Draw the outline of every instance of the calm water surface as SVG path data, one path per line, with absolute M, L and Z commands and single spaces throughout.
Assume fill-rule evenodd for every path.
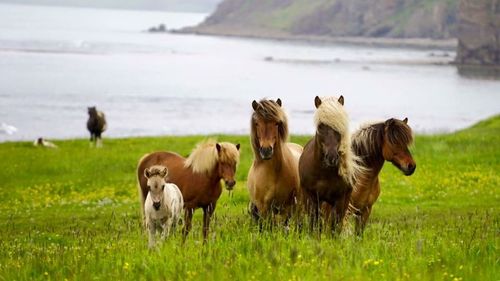
M 364 121 L 392 117 L 408 117 L 413 128 L 420 133 L 448 132 L 468 126 L 479 120 L 500 112 L 500 82 L 462 78 L 453 66 L 436 66 L 428 63 L 453 59 L 453 52 L 442 58 L 443 51 L 313 44 L 306 43 L 167 34 L 148 34 L 143 30 L 163 22 L 169 29 L 197 24 L 207 15 L 198 14 L 6 5 L 0 3 L 0 141 L 13 140 L 29 140 L 42 136 L 50 139 L 61 138 L 87 137 L 85 125 L 87 117 L 86 106 L 96 105 L 106 113 L 109 125 L 106 135 L 112 137 L 172 134 L 176 135 L 225 133 L 248 134 L 252 100 L 265 97 L 282 99 L 290 120 L 290 131 L 294 134 L 309 134 L 314 132 L 312 118 L 315 95 L 344 95 L 353 128 Z

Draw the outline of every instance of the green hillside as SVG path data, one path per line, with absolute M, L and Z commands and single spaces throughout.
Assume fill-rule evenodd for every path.
M 208 19 L 193 30 L 204 33 L 217 33 L 233 35 L 291 35 L 328 36 L 332 37 L 341 36 L 356 36 L 406 38 L 426 38 L 443 39 L 454 38 L 456 31 L 456 12 L 458 0 L 319 0 L 314 1 L 300 0 L 258 0 L 254 1 L 240 0 L 224 0 Z

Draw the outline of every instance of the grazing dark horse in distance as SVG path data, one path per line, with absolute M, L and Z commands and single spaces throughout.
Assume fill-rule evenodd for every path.
M 139 162 L 137 170 L 138 181 L 140 186 L 141 200 L 141 209 L 144 217 L 144 201 L 148 193 L 147 179 L 144 174 L 144 170 L 149 167 L 156 165 L 161 165 L 167 167 L 169 172 L 169 182 L 176 184 L 179 188 L 183 196 L 185 213 L 185 222 L 183 234 L 184 240 L 191 229 L 193 212 L 198 208 L 202 208 L 204 213 L 203 218 L 203 237 L 205 242 L 207 241 L 209 228 L 210 219 L 215 210 L 216 204 L 222 192 L 221 182 L 222 178 L 226 184 L 226 189 L 231 190 L 235 185 L 235 178 L 236 168 L 239 161 L 239 144 L 235 145 L 227 142 L 217 143 L 213 141 L 207 141 L 198 145 L 192 152 L 188 158 L 184 158 L 176 153 L 170 152 L 156 152 L 145 155 Z
M 107 125 L 104 113 L 100 111 L 97 110 L 95 106 L 93 107 L 88 107 L 88 111 L 89 117 L 87 123 L 87 129 L 89 130 L 90 134 L 90 141 L 94 143 L 96 147 L 98 147 L 102 146 L 102 140 L 101 136 L 103 132 L 107 129 Z
M 333 207 L 328 217 L 331 217 L 331 230 L 340 233 L 345 215 L 348 208 L 355 177 L 360 168 L 351 147 L 348 116 L 343 106 L 345 99 L 341 95 L 340 98 L 330 97 L 323 98 L 315 97 L 316 110 L 314 118 L 316 129 L 315 135 L 305 146 L 299 162 L 299 168 L 300 182 L 303 193 L 303 204 L 309 214 L 311 230 L 318 225 L 319 213 L 319 207 L 324 201 Z
M 259 222 L 259 226 L 262 228 L 262 219 L 266 219 L 276 215 L 284 217 L 284 223 L 287 224 L 292 212 L 292 208 L 296 203 L 299 190 L 298 161 L 303 148 L 297 144 L 287 142 L 288 138 L 288 121 L 284 111 L 281 107 L 282 103 L 280 99 L 276 101 L 263 99 L 259 102 L 253 101 L 252 106 L 254 111 L 251 118 L 251 142 L 254 155 L 254 160 L 249 171 L 247 185 L 250 197 L 250 211 L 253 218 Z
M 399 120 L 392 118 L 382 122 L 366 125 L 361 128 L 352 135 L 352 147 L 355 153 L 360 159 L 362 167 L 366 167 L 357 177 L 351 197 L 350 213 L 356 214 L 356 233 L 361 235 L 365 227 L 373 206 L 380 194 L 380 185 L 378 176 L 385 162 L 388 161 L 392 163 L 407 176 L 412 175 L 416 168 L 416 164 L 408 148 L 413 142 L 413 137 L 411 128 L 407 124 L 409 119 Z

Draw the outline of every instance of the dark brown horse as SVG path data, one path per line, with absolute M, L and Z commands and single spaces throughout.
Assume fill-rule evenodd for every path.
M 277 215 L 284 217 L 285 224 L 290 217 L 292 212 L 292 208 L 296 201 L 296 197 L 299 190 L 298 160 L 303 149 L 299 144 L 287 143 L 288 137 L 288 124 L 286 116 L 281 106 L 282 104 L 280 98 L 276 101 L 268 100 L 262 100 L 259 102 L 253 101 L 252 106 L 254 110 L 251 120 L 251 142 L 254 155 L 254 160 L 249 172 L 247 182 L 251 203 L 251 212 L 254 218 L 259 221 L 262 228 L 262 219 Z
M 357 178 L 351 198 L 351 210 L 356 216 L 356 233 L 361 234 L 365 227 L 373 206 L 377 199 L 380 193 L 380 185 L 378 176 L 383 166 L 385 161 L 391 162 L 407 176 L 412 175 L 416 168 L 416 164 L 408 148 L 413 142 L 412 130 L 407 124 L 409 119 L 399 120 L 391 118 L 385 121 L 365 126 L 360 129 L 353 134 L 352 148 L 361 161 L 361 165 L 366 168 L 361 172 Z
M 316 134 L 305 146 L 299 162 L 299 168 L 300 182 L 303 193 L 303 203 L 310 217 L 311 230 L 318 224 L 319 214 L 319 207 L 323 201 L 333 206 L 331 216 L 331 228 L 337 232 L 341 231 L 342 223 L 348 207 L 355 176 L 359 167 L 352 152 L 347 114 L 343 107 L 344 101 L 342 96 L 338 98 L 330 97 L 322 99 L 315 97 L 315 105 L 317 109 L 315 113 Z
M 88 107 L 88 111 L 89 117 L 87 123 L 87 129 L 89 130 L 90 134 L 90 141 L 94 143 L 96 147 L 98 147 L 102 146 L 102 140 L 101 136 L 103 132 L 107 129 L 107 125 L 104 113 L 100 111 L 97 110 L 96 107 Z
M 183 235 L 185 239 L 191 228 L 191 222 L 194 211 L 198 208 L 202 208 L 204 213 L 203 220 L 203 233 L 204 241 L 207 241 L 209 228 L 210 219 L 215 210 L 216 204 L 222 192 L 221 182 L 222 178 L 226 182 L 226 187 L 229 191 L 234 187 L 236 168 L 239 161 L 239 150 L 240 146 L 225 142 L 219 143 L 208 141 L 197 146 L 187 159 L 173 152 L 155 152 L 144 156 L 139 162 L 137 172 L 141 195 L 141 208 L 144 215 L 144 201 L 149 190 L 147 183 L 147 179 L 144 175 L 144 170 L 154 165 L 161 165 L 167 167 L 169 172 L 169 182 L 176 184 L 181 191 L 184 199 L 185 221 Z

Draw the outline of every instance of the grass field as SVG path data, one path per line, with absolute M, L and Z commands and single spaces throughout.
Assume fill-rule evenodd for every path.
M 334 239 L 324 234 L 320 239 L 305 232 L 285 232 L 281 229 L 259 233 L 246 211 L 248 200 L 245 182 L 252 156 L 247 136 L 214 136 L 221 140 L 242 143 L 241 163 L 238 169 L 236 190 L 230 195 L 226 190 L 219 201 L 208 245 L 202 246 L 201 229 L 201 209 L 195 213 L 193 229 L 186 243 L 182 246 L 180 231 L 155 251 L 148 251 L 146 235 L 141 230 L 135 173 L 136 163 L 143 154 L 157 150 L 171 150 L 186 155 L 202 137 L 173 137 L 106 139 L 102 149 L 91 149 L 86 140 L 56 141 L 60 148 L 56 150 L 35 148 L 29 142 L 0 143 L 0 280 L 278 280 L 500 280 L 500 223 L 500 116 L 496 116 L 465 130 L 450 135 L 418 136 L 412 151 L 417 162 L 417 170 L 413 176 L 407 177 L 387 163 L 381 174 L 382 193 L 363 238 L 346 235 Z M 292 137 L 293 141 L 304 144 L 309 137 Z

